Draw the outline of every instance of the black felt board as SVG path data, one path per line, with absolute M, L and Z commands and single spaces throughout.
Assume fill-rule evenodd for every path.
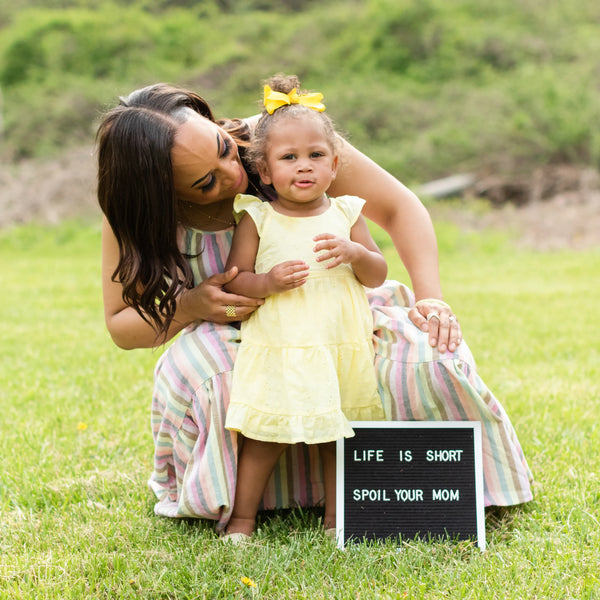
M 476 422 L 352 422 L 355 437 L 337 441 L 337 529 L 339 545 L 366 539 L 448 537 L 452 539 L 476 539 L 483 550 L 485 543 L 480 423 Z

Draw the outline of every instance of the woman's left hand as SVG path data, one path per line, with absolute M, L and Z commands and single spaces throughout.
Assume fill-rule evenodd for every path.
M 424 299 L 417 302 L 413 308 L 409 311 L 409 317 L 418 328 L 425 332 L 429 332 L 429 342 L 432 347 L 437 347 L 440 352 L 454 352 L 462 340 L 462 333 L 460 325 L 456 317 L 452 312 L 451 308 L 445 303 L 436 299 Z

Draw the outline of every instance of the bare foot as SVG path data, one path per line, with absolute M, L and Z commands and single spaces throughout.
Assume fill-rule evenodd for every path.
M 228 524 L 225 532 L 226 534 L 241 533 L 247 536 L 251 536 L 254 531 L 255 523 L 254 519 L 236 518 L 231 518 Z

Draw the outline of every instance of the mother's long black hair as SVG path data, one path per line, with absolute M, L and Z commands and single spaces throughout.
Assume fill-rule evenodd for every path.
M 214 117 L 207 103 L 195 93 L 163 84 L 156 84 L 136 91 L 121 100 L 119 105 L 106 113 L 97 132 L 98 154 L 98 200 L 119 244 L 119 262 L 111 278 L 123 286 L 123 301 L 133 308 L 160 333 L 166 333 L 175 313 L 177 297 L 183 287 L 192 287 L 193 279 L 190 267 L 178 247 L 178 203 L 174 187 L 171 153 L 177 128 L 190 117 L 190 109 L 212 121 Z M 229 132 L 243 143 L 243 125 L 237 122 Z

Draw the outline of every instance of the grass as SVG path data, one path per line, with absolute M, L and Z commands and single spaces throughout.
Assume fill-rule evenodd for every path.
M 357 546 L 338 552 L 319 530 L 318 512 L 306 511 L 281 512 L 264 519 L 255 542 L 246 548 L 223 548 L 209 522 L 167 520 L 153 516 L 153 499 L 146 486 L 152 459 L 149 411 L 153 367 L 159 351 L 120 351 L 112 344 L 104 328 L 100 290 L 99 226 L 67 222 L 55 228 L 25 226 L 0 233 L 2 359 L 0 363 L 0 458 L 0 597 L 53 599 L 330 598 L 600 598 L 600 449 L 597 414 L 600 391 L 597 302 L 600 292 L 599 251 L 540 253 L 516 249 L 507 237 L 482 233 L 462 237 L 450 224 L 438 223 L 442 276 L 447 300 L 455 307 L 483 377 L 510 413 L 536 480 L 534 502 L 487 518 L 487 551 L 483 554 L 471 543 L 405 541 L 399 548 L 390 543 Z M 392 276 L 407 280 L 391 248 L 386 248 Z

